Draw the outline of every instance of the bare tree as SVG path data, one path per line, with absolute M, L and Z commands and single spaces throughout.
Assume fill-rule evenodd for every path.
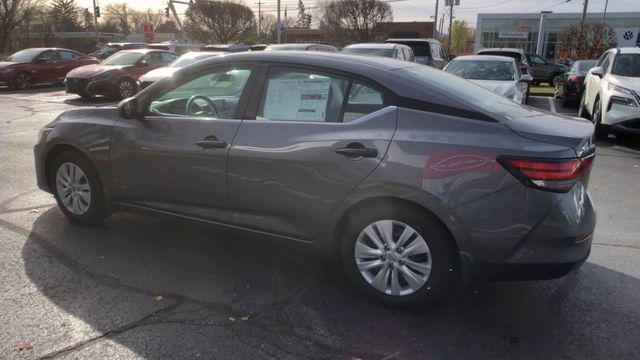
M 240 2 L 230 1 L 218 1 L 196 0 L 194 4 L 186 11 L 185 33 L 190 38 L 205 43 L 228 43 L 232 41 L 238 41 L 253 35 L 256 30 L 256 24 L 253 11 L 248 7 Z
M 276 16 L 270 13 L 265 13 L 267 14 L 262 14 L 262 18 L 260 22 L 259 21 L 260 27 L 258 30 L 260 37 L 258 40 L 260 42 L 271 43 L 276 41 L 276 32 L 275 34 L 276 28 L 275 26 L 276 22 Z
M 124 3 L 108 4 L 104 9 L 105 17 L 105 22 L 109 23 L 116 24 L 118 28 L 118 30 L 125 34 L 131 33 L 133 29 L 133 24 L 132 20 L 136 15 L 136 11 Z
M 369 42 L 375 40 L 376 37 L 382 35 L 387 28 L 389 23 L 393 21 L 393 13 L 389 4 L 380 0 L 332 0 L 321 5 L 320 12 L 320 29 L 325 31 L 330 41 L 338 45 L 344 45 L 355 42 Z
M 27 18 L 33 13 L 32 11 L 34 7 L 38 5 L 39 0 L 0 0 L 0 52 L 4 52 L 10 47 L 9 41 L 12 31 Z
M 617 40 L 615 32 L 611 26 L 601 23 L 584 23 L 570 26 L 563 31 L 558 35 L 558 42 L 556 52 L 558 58 L 570 60 L 581 59 L 594 59 L 599 58 L 604 51 L 617 45 Z

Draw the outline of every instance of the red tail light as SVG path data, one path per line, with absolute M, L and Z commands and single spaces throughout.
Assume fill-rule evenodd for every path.
M 585 77 L 583 76 L 572 76 L 568 78 L 569 81 L 575 83 L 580 83 L 584 81 Z
M 560 192 L 566 192 L 570 190 L 579 179 L 590 171 L 594 156 L 590 156 L 585 158 L 561 159 L 556 160 L 503 157 L 498 158 L 498 162 L 513 175 L 526 185 L 535 188 L 549 191 Z

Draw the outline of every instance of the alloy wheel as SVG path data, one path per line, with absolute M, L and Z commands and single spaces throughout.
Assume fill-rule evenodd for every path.
M 32 79 L 30 75 L 26 73 L 21 73 L 17 75 L 16 80 L 16 84 L 19 89 L 29 89 L 32 85 Z
M 71 162 L 64 162 L 59 167 L 56 174 L 56 186 L 59 199 L 68 211 L 76 215 L 81 215 L 88 211 L 91 204 L 91 188 L 87 177 L 79 166 Z
M 417 292 L 425 285 L 431 272 L 432 262 L 430 249 L 423 237 L 412 227 L 402 222 L 391 220 L 381 220 L 370 224 L 361 231 L 355 244 L 355 262 L 363 278 L 373 287 L 379 291 L 389 295 L 402 296 Z
M 124 79 L 119 82 L 118 87 L 118 92 L 121 98 L 123 99 L 128 98 L 134 96 L 136 92 L 136 88 L 134 82 L 128 79 Z

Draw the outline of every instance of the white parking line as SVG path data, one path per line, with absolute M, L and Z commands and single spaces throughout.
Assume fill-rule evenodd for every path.
M 550 107 L 551 112 L 553 113 L 557 113 L 555 103 L 553 97 L 549 97 L 546 99 L 548 99 Z

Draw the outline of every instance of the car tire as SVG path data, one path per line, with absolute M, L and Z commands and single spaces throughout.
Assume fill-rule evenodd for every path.
M 137 86 L 135 82 L 130 78 L 126 77 L 119 80 L 117 84 L 117 97 L 121 100 L 134 96 L 137 92 Z
M 591 120 L 591 118 L 587 111 L 586 110 L 584 102 L 586 100 L 584 99 L 585 95 L 583 94 L 581 97 L 578 108 L 578 117 L 585 118 L 583 119 Z
M 13 85 L 14 88 L 20 90 L 26 90 L 30 89 L 33 85 L 33 78 L 29 73 L 25 72 L 22 72 L 17 74 L 14 80 Z
M 99 176 L 95 168 L 85 156 L 77 152 L 65 151 L 57 156 L 50 165 L 48 177 L 50 189 L 53 193 L 58 205 L 65 215 L 73 222 L 82 225 L 93 225 L 99 223 L 109 216 L 106 206 L 103 189 Z
M 602 115 L 601 102 L 598 97 L 595 101 L 593 109 L 592 120 L 595 126 L 596 138 L 599 139 L 607 139 L 609 134 L 609 128 L 602 124 Z
M 418 210 L 391 204 L 395 206 L 380 208 L 350 216 L 340 249 L 343 269 L 355 286 L 371 298 L 386 305 L 397 306 L 404 306 L 438 300 L 458 283 L 453 241 L 447 229 L 435 218 Z M 393 239 L 386 249 L 380 249 L 368 234 L 373 231 L 378 237 L 378 243 L 389 237 Z M 404 230 L 415 233 L 398 249 L 394 248 Z M 430 266 L 427 274 L 421 273 L 418 267 L 424 269 Z M 381 262 L 380 266 L 375 266 L 368 261 Z M 393 229 L 389 233 L 379 229 L 388 229 Z M 407 271 L 416 276 L 407 277 Z M 368 246 L 372 250 L 370 255 L 367 251 Z M 385 237 L 382 232 L 392 234 Z M 374 267 L 366 269 L 370 265 Z M 378 287 L 374 285 L 377 281 Z

